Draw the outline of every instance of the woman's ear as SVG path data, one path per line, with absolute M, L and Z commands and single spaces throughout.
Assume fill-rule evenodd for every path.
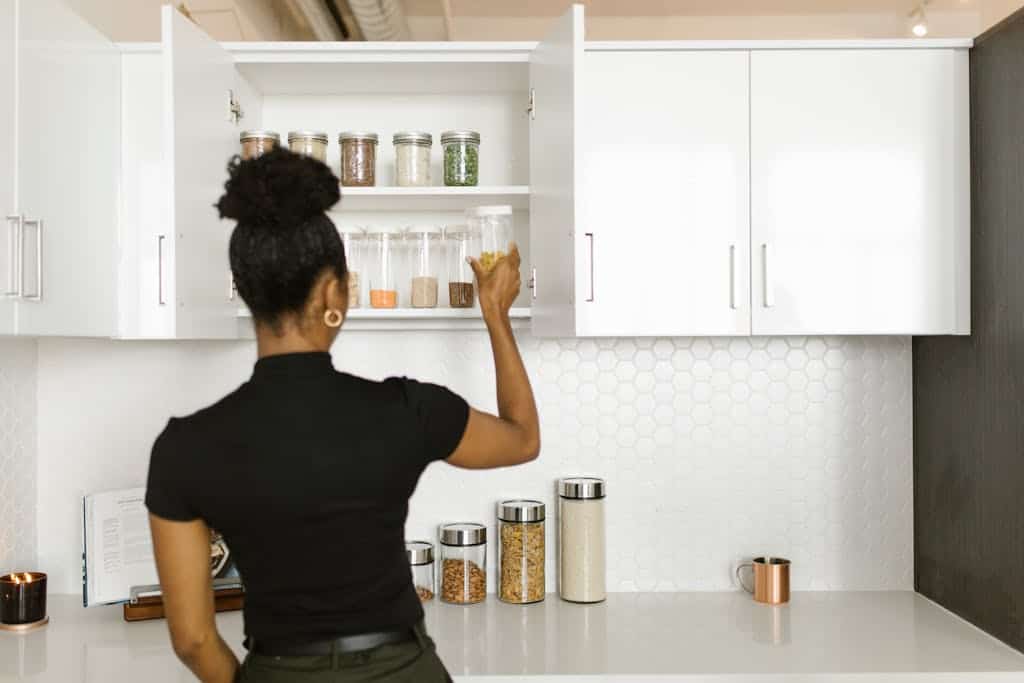
M 339 278 L 333 273 L 328 274 L 325 290 L 325 308 L 341 311 L 343 315 L 347 314 L 348 306 L 348 274 L 343 278 Z

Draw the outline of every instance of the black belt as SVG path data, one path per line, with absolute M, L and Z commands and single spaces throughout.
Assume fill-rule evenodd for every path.
M 259 655 L 280 657 L 303 656 L 328 656 L 338 653 L 352 653 L 370 650 L 386 645 L 407 642 L 416 639 L 415 631 L 411 628 L 402 630 L 375 632 L 340 637 L 330 640 L 302 643 L 289 643 L 251 639 L 247 644 L 250 651 Z

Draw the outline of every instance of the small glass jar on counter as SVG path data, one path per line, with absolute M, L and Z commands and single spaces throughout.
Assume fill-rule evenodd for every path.
M 398 292 L 397 279 L 401 254 L 402 231 L 397 228 L 375 228 L 367 237 L 367 253 L 369 281 L 369 299 L 371 308 L 390 309 L 398 307 Z
M 362 306 L 362 288 L 365 270 L 367 241 L 365 229 L 359 226 L 348 225 L 339 228 L 344 248 L 348 270 L 348 305 L 350 309 Z
M 293 152 L 314 158 L 325 164 L 327 155 L 328 138 L 327 134 L 323 132 L 309 131 L 291 131 L 288 135 L 288 142 L 290 150 Z
M 467 604 L 482 602 L 486 597 L 486 526 L 475 523 L 456 523 L 443 525 L 440 530 L 441 554 L 441 600 L 448 603 Z
M 421 186 L 430 186 L 430 172 L 432 137 L 429 133 L 405 131 L 394 134 L 393 141 L 395 152 L 395 184 L 402 187 Z
M 280 145 L 280 137 L 278 133 L 272 131 L 262 130 L 247 130 L 240 133 L 241 153 L 242 160 L 249 160 L 257 158 L 268 152 L 272 151 Z
M 559 593 L 562 599 L 573 602 L 586 603 L 600 602 L 606 599 L 606 553 L 604 500 L 606 488 L 604 479 L 590 477 L 570 477 L 558 481 L 559 505 L 558 566 L 559 570 Z
M 434 548 L 432 543 L 425 541 L 410 541 L 405 544 L 407 557 L 409 561 L 414 587 L 421 602 L 427 602 L 434 599 L 436 589 L 435 576 Z
M 477 186 L 479 182 L 479 147 L 481 139 L 479 132 L 464 130 L 454 130 L 442 133 L 441 142 L 443 150 L 444 184 L 448 186 Z
M 406 233 L 406 246 L 410 275 L 410 303 L 413 308 L 437 308 L 439 282 L 442 265 L 441 234 L 441 226 L 431 225 L 412 226 Z
M 545 596 L 545 504 L 534 500 L 510 500 L 499 503 L 497 510 L 499 537 L 499 598 L 505 602 L 523 604 L 542 601 Z
M 507 255 L 510 245 L 513 241 L 513 216 L 512 207 L 507 205 L 498 205 L 494 206 L 483 206 L 467 209 L 465 213 L 469 228 L 480 236 L 480 251 L 478 256 L 480 264 L 485 271 L 491 270 L 499 259 Z
M 339 137 L 341 164 L 341 185 L 346 186 L 375 186 L 375 181 L 378 138 L 377 133 L 365 132 L 341 132 Z
M 474 273 L 467 259 L 479 255 L 478 235 L 466 225 L 449 226 L 445 234 L 449 305 L 453 308 L 472 308 L 474 304 Z

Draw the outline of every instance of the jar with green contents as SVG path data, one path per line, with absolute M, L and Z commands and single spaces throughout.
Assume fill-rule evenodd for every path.
M 443 132 L 441 138 L 444 161 L 444 185 L 449 186 L 477 186 L 479 182 L 479 157 L 480 133 L 473 131 L 460 130 Z

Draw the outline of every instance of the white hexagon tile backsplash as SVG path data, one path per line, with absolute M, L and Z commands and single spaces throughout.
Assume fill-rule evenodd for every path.
M 0 339 L 0 573 L 12 570 L 34 568 L 36 548 L 36 343 L 30 340 Z

